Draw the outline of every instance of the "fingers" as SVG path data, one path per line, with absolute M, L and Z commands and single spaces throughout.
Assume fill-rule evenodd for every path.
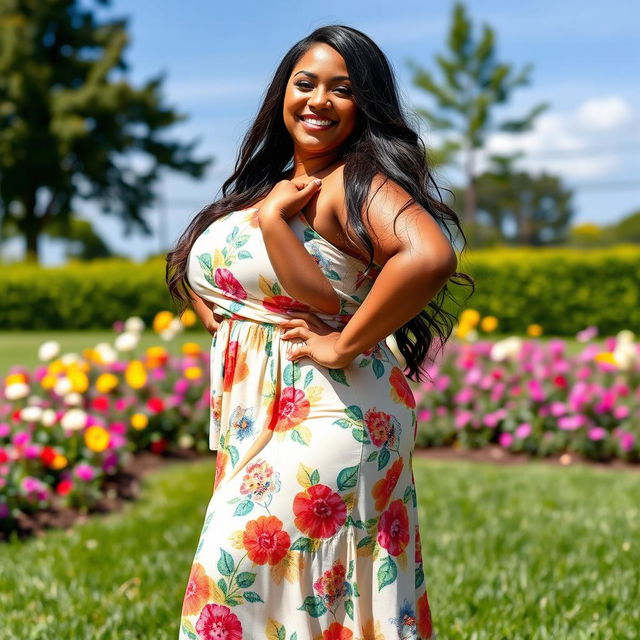
M 289 340 L 296 339 L 305 340 L 310 337 L 310 332 L 307 328 L 303 327 L 296 327 L 286 331 L 286 332 L 281 335 L 281 339 L 285 340 Z
M 283 321 L 278 324 L 282 327 L 302 327 L 309 328 L 307 321 L 301 318 L 296 318 L 292 319 Z

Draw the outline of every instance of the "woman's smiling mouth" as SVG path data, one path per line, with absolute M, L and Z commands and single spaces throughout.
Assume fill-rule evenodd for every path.
M 302 123 L 305 128 L 311 131 L 318 131 L 325 130 L 330 128 L 338 122 L 330 119 L 307 115 L 305 114 L 296 116 L 298 120 Z

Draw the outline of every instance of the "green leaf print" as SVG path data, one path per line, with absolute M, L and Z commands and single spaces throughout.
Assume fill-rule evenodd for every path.
M 226 238 L 226 242 L 228 243 L 232 243 L 237 235 L 239 231 L 239 227 L 238 226 L 234 226 L 233 230 L 231 232 Z
M 362 368 L 368 366 L 370 359 L 366 358 L 363 358 L 360 362 L 359 364 L 359 368 Z
M 220 548 L 221 556 L 217 564 L 218 571 L 225 576 L 229 576 L 233 573 L 234 569 L 234 563 L 233 556 L 226 551 L 222 548 Z
M 374 451 L 367 457 L 367 461 L 369 462 L 373 461 L 377 458 L 378 454 L 378 450 Z
M 243 250 L 238 252 L 238 259 L 250 259 L 253 257 L 251 253 L 247 250 Z
M 355 486 L 357 482 L 359 468 L 359 464 L 354 466 L 345 468 L 340 471 L 338 475 L 337 480 L 338 489 L 341 491 Z
M 217 584 L 225 596 L 226 596 L 227 592 L 227 586 L 226 581 L 222 578 L 220 579 L 219 579 Z
M 238 597 L 236 596 L 232 596 L 234 597 L 227 597 L 225 600 L 225 604 L 229 606 L 236 606 L 242 604 L 242 600 Z
M 360 594 L 357 587 L 357 583 L 354 582 L 353 584 L 354 594 L 355 597 L 359 597 L 360 595 Z
M 230 445 L 227 449 L 227 450 L 229 454 L 232 465 L 232 467 L 236 465 L 239 459 L 239 453 L 237 447 L 233 445 Z
M 280 285 L 276 282 L 275 281 L 271 287 L 274 296 L 282 295 L 282 291 Z
M 234 247 L 238 248 L 244 245 L 248 241 L 250 236 L 247 234 L 245 234 L 235 239 L 234 244 L 233 242 Z
M 305 378 L 303 387 L 306 388 L 313 380 L 313 370 L 309 370 L 306 375 Z
M 361 442 L 369 445 L 370 441 L 365 430 L 361 428 L 354 428 L 351 432 L 353 436 L 356 441 Z
M 371 536 L 367 536 L 360 540 L 357 545 L 357 548 L 362 548 L 370 545 L 373 543 L 373 539 Z
M 240 572 L 236 577 L 236 582 L 239 588 L 247 588 L 251 586 L 255 581 L 257 574 L 249 572 Z
M 424 574 L 423 569 L 421 565 L 420 565 L 416 567 L 415 572 L 415 587 L 416 589 L 420 587 L 423 583 L 424 581 Z
M 194 628 L 192 624 L 187 618 L 182 621 L 182 630 L 187 636 L 191 640 L 197 640 L 197 635 Z
M 403 502 L 406 503 L 412 498 L 412 490 L 410 485 L 406 487 L 403 497 Z
M 344 605 L 346 613 L 347 613 L 352 620 L 353 620 L 354 616 L 354 607 L 352 599 L 348 599 L 344 601 Z
M 372 367 L 375 375 L 377 379 L 383 376 L 385 371 L 383 363 L 379 360 L 374 358 Z
M 332 379 L 346 386 L 350 386 L 347 381 L 346 376 L 343 369 L 329 369 L 329 374 Z
M 290 640 L 297 640 L 298 636 L 297 637 L 297 632 L 295 632 L 290 636 Z
M 243 595 L 248 602 L 264 602 L 258 593 L 251 591 L 247 591 L 243 593 Z
M 206 253 L 198 256 L 197 257 L 200 265 L 204 271 L 212 272 L 212 257 L 210 253 Z
M 333 424 L 339 426 L 344 429 L 348 429 L 352 427 L 352 422 L 348 420 L 344 419 L 339 419 L 335 421 L 334 420 Z
M 352 577 L 354 569 L 354 561 L 352 558 L 349 562 L 349 568 L 347 574 L 347 580 L 350 580 Z
M 357 405 L 349 405 L 345 410 L 346 415 L 353 420 L 359 421 L 363 420 L 363 414 L 361 408 Z
M 378 591 L 382 590 L 382 588 L 394 582 L 397 577 L 397 565 L 390 556 L 387 556 L 381 563 L 377 573 L 378 583 Z
M 312 485 L 318 484 L 320 481 L 320 477 L 319 473 L 317 469 L 315 469 L 312 473 L 310 477 L 310 481 Z
M 292 550 L 305 551 L 309 551 L 313 549 L 313 544 L 311 539 L 306 537 L 301 537 L 294 541 L 291 545 L 290 549 Z
M 283 372 L 283 380 L 287 386 L 291 386 L 300 379 L 300 372 L 299 367 L 294 367 L 294 363 L 286 365 Z
M 390 457 L 390 453 L 387 448 L 383 448 L 379 453 L 378 462 L 378 470 L 382 470 L 386 466 L 389 461 Z
M 316 618 L 322 615 L 327 612 L 327 609 L 323 602 L 321 598 L 317 596 L 307 596 L 302 606 L 297 608 L 299 610 L 303 610 L 307 612 L 310 616 Z
M 254 503 L 250 500 L 244 500 L 237 506 L 234 512 L 233 516 L 243 516 L 251 512 L 254 507 Z

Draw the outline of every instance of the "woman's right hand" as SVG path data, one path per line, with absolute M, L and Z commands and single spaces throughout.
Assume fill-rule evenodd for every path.
M 300 179 L 288 180 L 284 179 L 276 183 L 265 200 L 260 204 L 259 218 L 275 215 L 287 220 L 300 212 L 309 201 L 321 188 L 321 179 L 315 179 L 305 181 Z

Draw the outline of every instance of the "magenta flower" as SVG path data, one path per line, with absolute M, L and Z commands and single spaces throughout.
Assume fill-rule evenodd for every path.
M 586 425 L 588 419 L 583 415 L 579 414 L 577 415 L 565 416 L 558 418 L 558 428 L 565 430 L 575 430 L 581 427 Z
M 627 452 L 631 451 L 634 447 L 635 441 L 635 436 L 628 432 L 622 432 L 620 436 L 620 445 L 623 451 Z
M 94 477 L 95 473 L 93 467 L 88 464 L 84 463 L 80 463 L 75 467 L 74 472 L 76 476 L 80 479 L 84 481 L 91 481 Z
M 214 278 L 216 286 L 229 296 L 230 298 L 238 300 L 243 300 L 247 298 L 247 293 L 239 282 L 230 270 L 223 268 L 217 268 L 215 272 Z
M 599 441 L 603 440 L 606 436 L 607 432 L 604 428 L 600 427 L 594 427 L 589 430 L 588 435 L 589 439 L 593 441 Z
M 511 446 L 513 442 L 513 438 L 512 434 L 505 432 L 504 432 L 500 434 L 499 439 L 499 443 L 501 447 L 507 448 Z
M 532 426 L 528 423 L 522 423 L 517 427 L 515 431 L 515 435 L 517 438 L 524 439 L 528 437 L 532 432 Z

